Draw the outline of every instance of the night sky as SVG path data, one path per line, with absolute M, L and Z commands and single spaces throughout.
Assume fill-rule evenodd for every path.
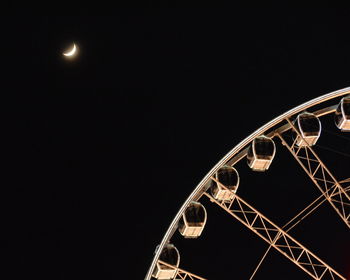
M 300 104 L 323 94 L 350 86 L 349 66 L 350 62 L 349 10 L 305 10 L 281 9 L 278 13 L 268 9 L 162 9 L 119 9 L 114 16 L 78 16 L 2 17 L 5 42 L 2 57 L 3 164 L 3 183 L 1 189 L 1 227 L 0 240 L 4 270 L 9 272 L 5 279 L 143 279 L 151 263 L 154 251 L 183 202 L 209 170 L 231 149 L 251 133 L 273 118 Z M 176 231 L 172 241 L 181 253 L 181 267 L 208 279 L 248 279 L 269 245 L 217 206 L 202 198 L 208 213 L 208 221 L 201 237 L 194 240 L 185 239 Z M 236 166 L 241 178 L 238 194 L 272 220 L 281 226 L 321 194 L 286 149 L 278 141 L 276 158 L 266 173 L 251 172 L 244 160 Z M 350 246 L 349 231 L 331 207 L 326 203 L 291 231 L 291 235 L 343 275 L 350 279 Z M 350 135 L 336 130 L 331 116 L 322 119 L 324 130 L 315 150 L 339 180 L 350 178 Z M 312 279 L 282 255 L 272 250 L 254 279 Z M 75 59 L 67 60 L 61 55 L 73 42 L 79 46 L 80 52 Z

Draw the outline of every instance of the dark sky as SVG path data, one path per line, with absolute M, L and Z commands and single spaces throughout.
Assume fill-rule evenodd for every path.
M 149 9 L 143 10 L 119 9 L 114 16 L 77 16 L 3 17 L 4 37 L 10 39 L 4 43 L 2 101 L 4 116 L 4 177 L 8 178 L 1 188 L 1 247 L 4 252 L 4 266 L 9 268 L 11 279 L 27 278 L 68 279 L 143 279 L 151 262 L 154 250 L 183 202 L 208 171 L 232 148 L 251 133 L 271 119 L 303 102 L 332 91 L 349 86 L 350 44 L 348 10 L 301 10 L 284 9 L 276 13 L 266 8 L 253 10 L 229 9 Z M 203 198 L 202 202 L 208 210 L 208 224 L 198 240 L 184 240 L 177 232 L 172 240 L 181 253 L 181 267 L 210 279 L 248 279 L 268 245 L 223 211 Z M 243 160 L 237 167 L 241 176 L 240 195 L 272 220 L 281 226 L 320 194 L 318 190 L 283 146 L 277 143 L 277 156 L 267 173 L 252 173 Z M 345 276 L 350 278 L 350 249 L 349 232 L 329 205 L 325 204 L 291 232 L 293 236 Z M 349 134 L 341 134 L 334 127 L 332 117 L 322 119 L 325 129 L 316 150 L 340 180 L 349 178 L 349 157 L 327 151 L 324 146 L 350 155 Z M 280 254 L 272 251 L 254 279 L 311 279 L 306 274 Z M 80 48 L 79 56 L 69 62 L 60 55 L 74 41 Z

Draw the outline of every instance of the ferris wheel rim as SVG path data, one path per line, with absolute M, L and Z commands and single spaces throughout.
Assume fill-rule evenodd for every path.
M 284 120 L 311 107 L 345 95 L 350 94 L 350 87 L 346 87 L 317 97 L 299 105 L 279 115 L 256 130 L 240 142 L 225 155 L 203 178 L 197 185 L 192 192 L 187 198 L 175 216 L 167 230 L 160 244 L 158 245 L 151 264 L 146 275 L 145 280 L 150 280 L 157 261 L 164 247 L 170 240 L 176 229 L 177 223 L 188 206 L 193 201 L 197 201 L 204 191 L 204 187 L 213 175 L 236 154 L 238 153 L 258 136 L 263 134 L 270 129 L 276 126 Z M 321 112 L 321 114 L 327 114 L 325 112 Z M 343 181 L 349 180 L 347 179 Z

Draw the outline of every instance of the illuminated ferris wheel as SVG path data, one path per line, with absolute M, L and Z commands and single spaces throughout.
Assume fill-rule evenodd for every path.
M 313 147 L 319 139 L 322 129 L 322 117 L 333 114 L 335 125 L 341 132 L 350 132 L 350 88 L 346 88 L 316 98 L 292 109 L 272 120 L 254 132 L 237 145 L 218 162 L 201 181 L 186 200 L 171 223 L 161 242 L 156 249 L 152 263 L 144 280 L 157 279 L 206 279 L 186 270 L 186 265 L 180 264 L 180 253 L 171 240 L 177 230 L 185 238 L 196 238 L 200 236 L 207 220 L 207 213 L 202 200 L 208 199 L 248 228 L 263 240 L 268 243 L 269 247 L 250 279 L 252 279 L 270 249 L 274 249 L 314 279 L 330 280 L 347 279 L 294 238 L 288 233 L 292 228 L 324 202 L 329 203 L 342 222 L 350 229 L 350 178 L 344 180 L 338 180 L 316 153 Z M 287 149 L 321 193 L 319 197 L 283 226 L 278 226 L 247 202 L 239 196 L 238 188 L 240 181 L 239 170 L 236 166 L 238 162 L 245 160 L 252 171 L 264 172 L 269 168 L 274 158 L 278 143 Z

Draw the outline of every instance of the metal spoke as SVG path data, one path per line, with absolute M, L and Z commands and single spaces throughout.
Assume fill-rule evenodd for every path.
M 346 225 L 350 228 L 350 219 L 349 221 L 350 210 L 347 203 L 350 203 L 350 197 L 326 166 L 310 146 L 297 147 L 295 139 L 290 145 L 281 133 L 276 135 L 281 139 L 283 145 L 287 147 L 287 148 L 321 192 L 326 199 L 336 211 Z M 301 135 L 292 122 L 288 118 L 287 121 L 294 132 L 298 134 L 301 138 Z
M 344 96 L 350 93 L 350 87 L 326 94 L 313 99 L 293 108 L 270 121 L 252 133 L 240 142 L 227 153 L 202 179 L 187 198 L 173 219 L 159 244 L 159 248 L 154 255 L 150 266 L 144 280 L 150 280 L 152 277 L 152 273 L 159 260 L 160 254 L 165 246 L 169 243 L 178 226 L 178 223 L 189 204 L 194 201 L 198 201 L 203 196 L 211 196 L 207 192 L 212 176 L 224 165 L 234 165 L 241 160 L 247 155 L 248 147 L 256 137 L 263 135 L 273 138 L 277 136 L 281 137 L 286 132 L 294 128 L 288 120 L 297 114 L 322 103 Z M 237 195 L 231 203 L 223 203 L 213 200 L 233 216 L 235 217 L 261 237 L 273 247 L 296 264 L 315 279 L 330 280 L 345 279 L 331 268 L 323 263 L 320 259 L 304 248 L 284 231 L 279 228 L 242 200 Z M 294 150 L 301 158 L 297 160 L 306 162 L 305 165 L 301 164 L 307 173 L 309 172 L 314 182 L 320 189 L 326 189 L 321 192 L 325 198 L 336 210 L 339 215 L 347 222 L 350 218 L 350 213 L 348 213 L 350 190 L 350 185 L 343 190 L 332 176 L 326 167 L 320 164 L 317 156 L 310 151 L 303 148 L 297 148 Z M 337 105 L 329 105 L 313 112 L 318 117 L 334 113 L 337 109 Z M 204 279 L 186 271 L 179 269 L 175 279 Z M 307 216 L 305 215 L 297 220 L 293 221 L 293 227 Z M 346 182 L 350 182 L 349 178 Z
M 296 240 L 287 233 L 287 232 L 280 228 L 267 218 L 246 202 L 236 194 L 235 195 L 233 200 L 229 202 L 225 201 L 218 201 L 207 192 L 203 194 L 208 197 L 210 201 L 214 202 L 264 240 L 279 252 L 316 280 L 324 279 L 339 279 L 346 280 L 346 279 Z M 223 188 L 228 189 L 213 177 L 210 178 Z
M 180 279 L 185 280 L 189 279 L 196 280 L 196 279 L 201 280 L 207 280 L 204 278 L 199 276 L 184 270 L 178 267 L 176 267 L 163 261 L 159 260 L 158 259 L 158 263 L 159 263 L 170 268 L 175 269 L 176 269 L 176 273 L 174 278 L 175 280 Z
M 305 208 L 301 211 L 281 228 L 288 232 L 314 211 L 327 200 L 321 195 L 315 200 Z M 249 280 L 253 279 L 256 273 L 262 264 L 267 255 L 272 247 L 271 244 L 266 251 L 258 264 Z M 310 210 L 303 216 L 297 220 L 295 220 L 315 204 L 317 203 L 317 205 L 315 206 Z M 291 225 L 291 226 L 287 228 L 287 226 L 293 222 L 293 221 L 297 221 Z

